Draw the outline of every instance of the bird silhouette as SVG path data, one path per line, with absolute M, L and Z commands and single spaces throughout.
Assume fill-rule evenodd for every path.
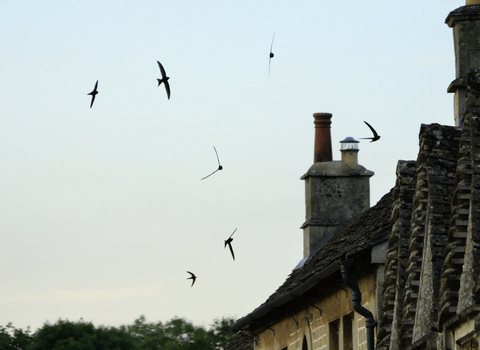
M 162 77 L 162 79 L 158 79 L 157 77 L 158 84 L 157 87 L 160 86 L 161 83 L 164 83 L 168 99 L 170 99 L 170 90 L 169 81 L 168 83 L 169 78 L 166 74 L 165 70 L 161 63 L 158 60 L 157 62 L 159 66 Z
M 212 175 L 218 171 L 223 169 L 223 168 L 220 164 L 220 163 L 217 151 L 216 150 L 215 146 L 213 146 L 214 149 L 217 157 L 218 165 L 219 165 L 217 169 L 215 171 L 208 175 L 202 178 L 201 180 L 205 179 Z
M 98 80 L 97 80 L 93 91 L 87 94 L 87 95 L 91 95 L 92 96 L 90 108 L 92 108 L 95 98 L 98 93 L 97 89 L 98 85 Z
M 271 45 L 269 56 L 269 78 L 270 76 L 270 72 L 271 60 L 274 56 L 273 51 L 272 53 L 273 44 L 275 36 L 275 34 L 274 32 L 272 40 Z
M 232 247 L 231 243 L 233 240 L 232 236 L 233 236 L 234 232 L 235 233 L 237 229 L 235 229 L 228 239 L 224 241 L 225 243 L 224 249 L 228 245 L 229 248 L 232 255 L 233 260 L 235 260 L 234 252 Z
M 369 139 L 371 140 L 370 143 L 374 142 L 380 139 L 381 138 L 376 131 L 370 124 L 365 121 L 363 122 L 369 127 L 373 134 L 373 137 L 369 138 L 360 138 L 363 139 Z
M 185 271 L 191 275 L 192 276 L 186 279 L 192 279 L 192 282 L 191 287 L 193 286 L 195 282 L 197 277 L 196 276 L 196 275 L 189 271 Z

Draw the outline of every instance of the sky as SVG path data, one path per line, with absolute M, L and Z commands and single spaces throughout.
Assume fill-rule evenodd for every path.
M 395 185 L 396 161 L 417 159 L 419 125 L 431 123 L 453 125 L 453 95 L 445 91 L 455 75 L 452 29 L 443 22 L 450 11 L 466 4 L 462 1 L 384 1 L 376 0 L 268 1 L 89 1 L 0 1 L 0 99 L 0 326 L 12 322 L 15 327 L 36 329 L 47 321 L 84 319 L 98 325 L 115 326 L 130 324 L 141 315 L 153 323 L 181 316 L 197 325 L 210 325 L 215 318 L 245 316 L 261 304 L 280 286 L 303 256 L 303 234 L 300 228 L 305 219 L 304 183 L 300 178 L 313 163 L 314 112 L 332 112 L 333 160 L 340 160 L 339 142 L 346 137 L 371 137 L 371 132 L 363 122 L 368 121 L 382 137 L 377 143 L 360 140 L 359 163 L 376 174 L 370 180 L 372 206 Z M 168 101 L 164 86 L 157 86 L 159 60 L 170 78 L 171 97 Z M 235 262 L 223 243 L 236 228 L 234 239 Z M 214 147 L 224 168 L 205 180 L 199 180 L 218 168 Z M 89 95 L 98 79 L 98 93 L 91 109 Z M 273 57 L 269 74 L 269 53 L 274 33 Z M 198 276 L 192 288 L 187 269 Z

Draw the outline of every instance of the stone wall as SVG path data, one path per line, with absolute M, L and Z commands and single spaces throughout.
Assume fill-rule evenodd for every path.
M 460 7 L 450 13 L 446 19 L 448 26 L 453 28 L 454 45 L 455 53 L 455 67 L 456 79 L 449 85 L 448 92 L 455 93 L 454 102 L 454 116 L 457 127 L 463 124 L 462 120 L 467 107 L 466 97 L 467 87 L 467 77 L 468 73 L 471 68 L 478 68 L 480 65 L 480 42 L 478 39 L 480 31 L 480 5 L 470 5 Z
M 423 245 L 423 252 L 416 312 L 414 322 L 412 343 L 417 342 L 430 335 L 433 330 L 438 330 L 438 309 L 440 282 L 440 278 L 443 264 L 451 211 L 452 194 L 455 187 L 455 172 L 458 149 L 458 129 L 451 127 L 434 124 L 425 127 L 423 132 L 418 163 L 422 163 L 426 173 L 428 185 L 428 194 L 425 215 L 425 227 Z M 419 165 L 417 169 L 423 167 Z
M 457 165 L 457 184 L 452 203 L 452 216 L 441 283 L 441 304 L 440 325 L 444 323 L 473 304 L 478 284 L 479 261 L 478 250 L 478 221 L 480 217 L 480 211 L 478 205 L 479 198 L 478 194 L 479 180 L 478 160 L 480 156 L 479 118 L 480 112 L 480 84 L 478 83 L 480 75 L 477 71 L 471 71 L 468 76 L 468 82 L 467 107 L 461 131 L 460 147 Z
M 402 179 L 402 169 L 407 163 L 399 163 L 398 177 L 392 214 L 393 225 L 386 264 L 384 303 L 382 307 L 383 317 L 379 327 L 377 349 L 450 349 L 477 341 L 480 333 L 480 70 L 473 70 L 468 74 L 467 83 L 466 109 L 461 129 L 437 124 L 422 126 L 420 136 L 420 149 L 416 168 L 415 185 L 408 242 L 407 258 L 401 248 L 406 246 L 400 240 L 399 206 L 410 203 L 410 198 L 404 198 L 405 203 L 399 204 Z M 401 267 L 405 267 L 405 284 L 402 288 Z
M 464 119 L 470 130 L 469 134 L 470 138 L 471 184 L 470 207 L 469 210 L 465 254 L 463 268 L 463 272 L 460 279 L 459 298 L 457 310 L 457 314 L 461 313 L 475 304 L 475 302 L 480 300 L 478 295 L 480 270 L 480 165 L 480 74 L 478 70 L 476 71 L 471 71 L 468 77 L 467 110 Z
M 414 191 L 416 165 L 416 161 L 399 161 L 397 167 L 397 178 L 393 193 L 393 200 L 391 220 L 392 224 L 391 234 L 389 238 L 385 268 L 384 287 L 382 311 L 379 321 L 379 330 L 377 338 L 377 349 L 388 349 L 397 350 L 399 346 L 399 342 L 400 336 L 399 331 L 401 327 L 402 321 L 403 290 L 405 285 L 405 278 L 406 262 L 408 255 L 408 249 L 409 235 L 411 223 L 411 214 Z
M 344 326 L 345 319 L 351 320 L 352 332 L 352 349 L 367 350 L 366 337 L 365 318 L 354 312 L 351 297 L 351 290 L 339 289 L 310 306 L 283 319 L 270 328 L 260 333 L 255 340 L 255 350 L 280 350 L 286 347 L 290 350 L 301 350 L 305 341 L 309 350 L 325 350 L 334 348 L 332 342 L 335 335 L 331 325 L 340 325 L 338 336 L 341 343 L 344 336 Z M 376 285 L 375 275 L 369 275 L 362 278 L 357 282 L 362 293 L 362 305 L 377 315 L 378 311 L 375 307 L 376 294 L 375 296 Z M 347 344 L 340 343 L 340 347 L 348 348 Z
M 314 163 L 302 178 L 305 182 L 306 221 L 302 226 L 304 237 L 304 258 L 308 257 L 312 250 L 324 239 L 350 220 L 370 208 L 370 195 L 369 178 L 374 174 L 362 166 L 339 161 Z
M 451 219 L 451 204 L 456 182 L 455 178 L 459 143 L 460 130 L 454 127 L 432 124 L 421 126 L 419 155 L 416 162 L 400 161 L 397 168 L 397 180 L 394 192 L 394 202 L 392 210 L 392 226 L 385 268 L 385 280 L 382 311 L 382 318 L 379 326 L 377 348 L 382 350 L 389 349 L 396 350 L 414 347 L 435 348 L 438 326 L 440 283 Z

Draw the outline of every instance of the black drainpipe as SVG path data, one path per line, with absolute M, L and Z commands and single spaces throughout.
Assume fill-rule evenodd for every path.
M 353 307 L 356 312 L 365 317 L 366 321 L 365 321 L 367 332 L 367 350 L 374 350 L 374 329 L 378 323 L 374 319 L 373 314 L 368 310 L 364 308 L 361 304 L 361 293 L 357 284 L 351 279 L 350 275 L 351 273 L 350 268 L 353 263 L 353 259 L 349 259 L 351 260 L 341 261 L 340 264 L 342 277 L 343 281 L 346 285 L 352 289 L 352 297 Z

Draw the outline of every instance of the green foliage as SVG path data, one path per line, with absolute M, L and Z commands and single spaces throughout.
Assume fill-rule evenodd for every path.
M 138 349 L 145 350 L 223 350 L 230 339 L 232 335 L 230 325 L 234 323 L 234 318 L 224 318 L 220 320 L 216 319 L 208 330 L 201 326 L 197 327 L 184 319 L 176 317 L 164 324 L 162 322 L 152 323 L 147 323 L 144 316 L 140 316 L 132 325 L 124 328 L 137 339 Z
M 113 327 L 95 326 L 88 322 L 71 322 L 67 320 L 59 320 L 54 325 L 47 322 L 32 335 L 29 330 L 16 329 L 10 323 L 5 327 L 0 326 L 0 350 L 99 350 L 103 349 L 116 350 L 223 350 L 233 335 L 229 327 L 235 322 L 233 318 L 216 319 L 208 330 L 202 326 L 196 326 L 182 318 L 176 317 L 165 323 L 159 322 L 147 322 L 145 316 L 140 316 L 132 325 Z
M 220 319 L 215 319 L 212 324 L 210 329 L 211 333 L 211 344 L 213 350 L 223 350 L 231 339 L 234 334 L 231 330 L 230 326 L 231 327 L 235 321 L 235 319 L 230 317 L 231 318 L 224 318 Z
M 17 329 L 13 327 L 11 323 L 8 323 L 6 327 L 0 326 L 0 350 L 24 350 L 31 339 L 30 332 L 28 328 L 25 332 L 21 329 Z
M 106 349 L 117 350 L 126 350 L 135 349 L 135 341 L 133 337 L 124 330 L 112 327 L 108 328 L 103 326 L 95 328 L 92 323 L 80 322 L 75 323 L 65 320 L 60 320 L 55 324 L 45 323 L 43 327 L 33 334 L 32 341 L 26 350 L 41 350 L 45 349 L 60 350 L 65 350 L 69 349 L 78 350 Z

